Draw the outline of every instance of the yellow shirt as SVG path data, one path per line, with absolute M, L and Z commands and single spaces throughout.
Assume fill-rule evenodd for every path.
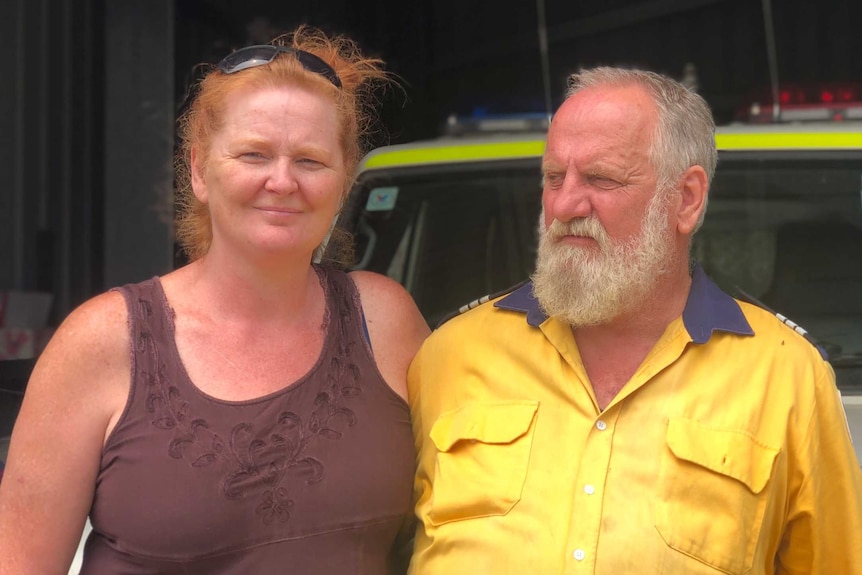
M 569 327 L 540 313 L 529 285 L 445 323 L 424 343 L 409 372 L 409 392 L 419 463 L 415 482 L 416 512 L 419 519 L 411 575 L 687 574 L 862 574 L 862 481 L 831 368 L 813 345 L 768 312 L 728 297 L 696 267 L 685 311 L 668 328 L 628 383 L 603 412 L 599 410 Z

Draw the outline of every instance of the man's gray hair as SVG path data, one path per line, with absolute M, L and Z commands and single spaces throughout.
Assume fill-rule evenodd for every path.
M 703 167 L 711 184 L 717 162 L 717 154 L 715 142 L 715 122 L 710 108 L 702 97 L 672 78 L 650 71 L 610 67 L 598 67 L 584 70 L 569 76 L 566 99 L 586 88 L 599 87 L 620 87 L 634 85 L 640 86 L 651 96 L 658 109 L 658 120 L 650 151 L 650 155 L 658 177 L 658 190 L 665 190 L 668 186 L 675 185 L 685 170 L 694 165 Z M 705 204 L 695 230 L 701 226 L 706 210 Z

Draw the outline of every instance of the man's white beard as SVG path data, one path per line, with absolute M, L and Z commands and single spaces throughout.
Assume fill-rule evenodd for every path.
M 672 235 L 667 222 L 667 194 L 659 191 L 650 202 L 639 235 L 615 243 L 595 216 L 574 220 L 566 224 L 554 220 L 548 229 L 544 229 L 544 209 L 539 220 L 539 242 L 536 272 L 532 276 L 534 293 L 546 314 L 557 318 L 574 327 L 604 324 L 623 314 L 634 310 L 648 302 L 661 275 L 668 273 L 673 258 Z M 566 235 L 588 236 L 596 240 L 598 247 L 583 247 L 567 245 L 557 240 Z

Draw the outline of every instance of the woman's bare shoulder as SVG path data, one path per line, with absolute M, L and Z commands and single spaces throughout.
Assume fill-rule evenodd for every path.
M 94 297 L 77 307 L 62 321 L 38 359 L 30 382 L 41 384 L 53 381 L 58 385 L 83 385 L 87 381 L 95 383 L 111 373 L 125 375 L 129 373 L 130 355 L 130 342 L 127 307 L 124 296 L 117 291 L 109 291 Z
M 402 327 L 418 329 L 422 331 L 427 331 L 427 324 L 421 315 L 412 297 L 401 284 L 381 274 L 365 271 L 353 271 L 349 275 L 359 291 L 364 312 L 370 319 L 397 323 L 408 322 Z
M 403 304 L 408 303 L 415 308 L 412 298 L 405 288 L 401 284 L 390 278 L 384 275 L 374 272 L 362 270 L 354 271 L 347 273 L 362 294 L 386 297 L 393 297 Z
M 430 332 L 427 324 L 410 295 L 405 288 L 390 278 L 371 272 L 360 271 L 349 274 L 359 291 L 363 312 L 365 316 L 376 361 L 379 369 L 389 385 L 406 400 L 406 373 L 409 365 L 420 346 Z
M 107 352 L 121 348 L 127 349 L 128 337 L 128 313 L 125 297 L 118 291 L 112 290 L 93 297 L 76 308 L 65 318 L 56 331 L 52 339 L 56 344 L 89 355 L 93 353 Z

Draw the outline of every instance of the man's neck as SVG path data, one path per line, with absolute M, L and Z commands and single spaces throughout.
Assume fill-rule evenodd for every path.
M 573 332 L 583 364 L 594 390 L 600 409 L 604 409 L 630 379 L 666 330 L 668 325 L 682 314 L 691 288 L 691 280 L 687 269 L 672 277 L 668 276 L 658 283 L 652 291 L 650 296 L 634 309 L 623 314 L 604 324 L 592 326 L 574 327 Z

